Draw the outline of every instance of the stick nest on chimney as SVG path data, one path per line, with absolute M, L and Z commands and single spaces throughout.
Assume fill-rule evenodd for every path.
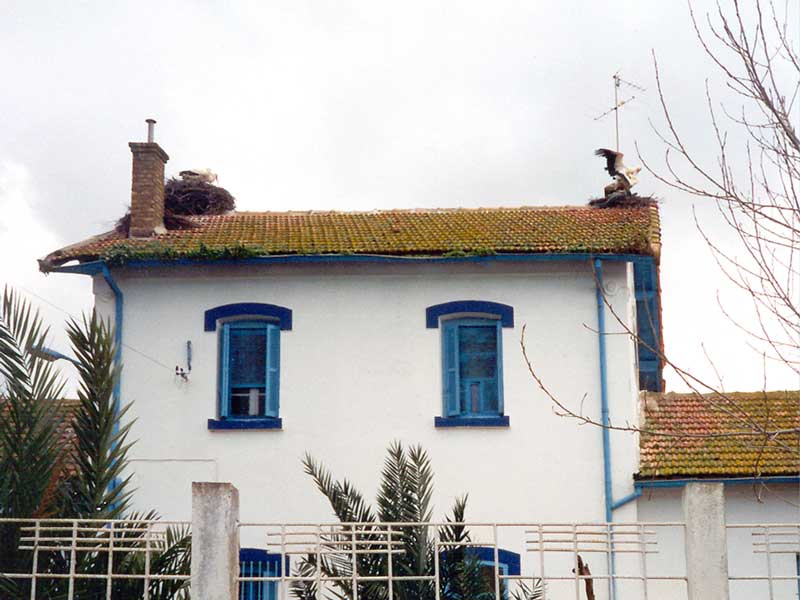
M 164 189 L 164 225 L 167 230 L 177 230 L 195 228 L 195 223 L 188 217 L 203 215 L 220 215 L 235 209 L 235 198 L 225 189 L 206 182 L 173 178 L 169 178 L 165 184 Z M 130 211 L 116 222 L 115 231 L 128 235 L 130 224 Z

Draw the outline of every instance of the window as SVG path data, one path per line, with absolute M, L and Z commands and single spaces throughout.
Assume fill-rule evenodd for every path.
M 497 562 L 497 574 L 500 579 L 500 585 L 502 592 L 502 598 L 506 599 L 508 596 L 508 587 L 513 582 L 503 578 L 513 576 L 518 576 L 521 574 L 520 563 L 520 555 L 516 553 L 502 549 L 498 549 Z M 476 557 L 480 565 L 480 571 L 489 589 L 494 589 L 495 575 L 495 560 L 494 549 L 490 547 L 472 547 L 468 551 Z
M 489 426 L 507 426 L 510 422 L 504 414 L 502 364 L 502 327 L 513 327 L 513 308 L 502 304 L 480 301 L 456 301 L 429 307 L 426 312 L 426 323 L 428 328 L 441 327 L 441 335 L 443 416 L 435 419 L 436 427 Z
M 282 424 L 279 413 L 280 375 L 280 343 L 281 331 L 292 329 L 292 311 L 287 308 L 270 304 L 250 303 L 239 303 L 219 306 L 204 312 L 204 330 L 210 333 L 219 330 L 218 388 L 216 413 L 218 418 L 208 420 L 208 428 L 212 430 L 235 429 L 280 429 Z
M 465 318 L 449 320 L 442 322 L 443 386 L 445 417 L 496 416 L 502 414 L 502 382 L 500 378 L 501 338 L 500 320 L 488 319 Z
M 223 324 L 221 336 L 220 381 L 220 418 L 238 418 L 278 417 L 280 336 L 280 330 L 277 324 L 261 321 L 237 321 Z
M 243 548 L 239 550 L 240 577 L 246 578 L 253 577 L 281 577 L 281 565 L 280 554 L 268 553 L 264 550 L 253 548 Z M 239 581 L 239 600 L 279 600 L 278 590 L 279 581 Z M 289 560 L 287 555 L 286 559 L 287 573 Z
M 519 576 L 521 572 L 520 554 L 498 548 L 497 555 L 497 574 L 495 570 L 495 553 L 493 547 L 471 546 L 466 549 L 466 557 L 477 561 L 480 575 L 484 582 L 486 589 L 493 591 L 495 587 L 496 573 L 499 578 L 502 599 L 508 598 L 508 591 L 513 581 L 506 579 L 510 577 Z M 451 568 L 448 559 L 451 551 L 443 551 L 440 556 L 443 569 L 447 570 Z

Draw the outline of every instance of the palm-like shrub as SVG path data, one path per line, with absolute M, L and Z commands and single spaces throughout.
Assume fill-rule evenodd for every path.
M 62 394 L 65 383 L 52 364 L 30 353 L 31 348 L 41 347 L 48 333 L 37 313 L 6 289 L 0 305 L 0 518 L 28 519 L 58 516 L 59 510 L 56 490 L 64 462 L 64 450 L 58 435 L 58 400 Z M 30 567 L 30 556 L 17 551 L 21 529 L 15 524 L 0 524 L 0 572 L 26 572 Z
M 356 534 L 360 549 L 372 546 L 386 548 L 388 543 L 387 528 L 376 523 L 423 523 L 431 521 L 431 499 L 433 491 L 433 473 L 427 453 L 419 446 L 406 449 L 398 442 L 390 446 L 384 465 L 375 507 L 370 506 L 348 480 L 335 481 L 329 471 L 307 454 L 304 460 L 305 470 L 328 500 L 335 515 L 344 526 L 341 534 L 328 535 L 323 544 L 324 553 L 307 555 L 298 566 L 297 573 L 299 577 L 313 577 L 318 569 L 325 578 L 332 578 L 332 596 L 341 600 L 355 598 L 352 580 L 354 560 L 345 545 Z M 493 597 L 494 587 L 482 576 L 479 560 L 468 550 L 469 534 L 464 525 L 467 496 L 455 500 L 451 515 L 445 518 L 449 525 L 439 528 L 438 535 L 440 541 L 445 543 L 439 557 L 439 596 L 445 600 L 480 599 Z M 430 526 L 398 525 L 392 532 L 392 540 L 400 551 L 392 556 L 392 573 L 394 577 L 429 577 L 433 575 L 437 549 Z M 421 580 L 393 580 L 393 597 L 399 600 L 433 600 L 436 596 L 435 581 Z M 355 566 L 359 579 L 374 576 L 386 577 L 389 572 L 389 559 L 386 551 L 371 553 L 355 553 Z M 358 598 L 362 600 L 383 600 L 389 597 L 387 581 L 362 580 L 356 582 Z M 316 581 L 297 581 L 292 586 L 292 594 L 300 600 L 315 600 L 324 596 L 324 591 L 317 589 Z
M 119 372 L 114 360 L 116 350 L 112 328 L 96 315 L 68 323 L 67 328 L 79 377 L 78 407 L 71 425 L 74 436 L 62 436 L 64 411 L 56 410 L 65 385 L 54 364 L 43 359 L 37 349 L 43 347 L 47 333 L 36 310 L 6 289 L 0 309 L 0 518 L 29 519 L 133 519 L 125 536 L 129 540 L 146 535 L 148 521 L 158 518 L 155 513 L 130 513 L 130 475 L 126 475 L 130 423 L 121 427 L 120 420 L 129 407 L 115 407 L 113 391 Z M 154 575 L 188 574 L 191 549 L 189 531 L 171 528 L 151 548 L 150 573 Z M 67 580 L 46 578 L 46 574 L 69 573 L 69 553 L 53 551 L 39 553 L 37 571 L 40 577 L 36 598 L 67 598 Z M 32 552 L 20 550 L 20 523 L 0 524 L 0 573 L 31 573 Z M 74 571 L 83 575 L 105 575 L 108 568 L 108 552 L 78 552 Z M 115 549 L 113 573 L 120 575 L 145 573 L 144 553 Z M 81 578 L 74 581 L 74 600 L 86 600 L 106 597 L 106 580 Z M 183 581 L 151 581 L 149 598 L 156 600 L 188 597 Z M 0 598 L 30 598 L 30 584 L 26 579 L 0 579 Z M 143 581 L 122 578 L 113 580 L 112 598 L 142 597 Z M 84 534 L 103 544 L 113 532 L 109 530 Z

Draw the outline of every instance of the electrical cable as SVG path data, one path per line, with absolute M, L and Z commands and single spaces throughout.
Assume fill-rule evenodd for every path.
M 76 315 L 47 299 L 23 286 L 14 286 L 18 289 L 34 297 L 55 309 L 65 314 L 73 319 L 79 319 Z M 164 368 L 174 374 L 174 367 L 170 367 L 157 359 L 140 350 L 137 349 L 123 342 L 122 347 L 135 353 L 149 360 L 155 364 Z

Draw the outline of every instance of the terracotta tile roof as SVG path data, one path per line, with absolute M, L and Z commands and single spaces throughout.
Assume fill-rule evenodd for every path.
M 658 256 L 660 245 L 660 227 L 657 207 L 652 205 L 626 208 L 546 207 L 410 210 L 385 210 L 366 212 L 237 212 L 224 215 L 191 217 L 197 227 L 183 230 L 172 230 L 148 239 L 130 239 L 117 232 L 109 232 L 53 252 L 41 262 L 43 270 L 74 260 L 83 261 L 115 257 L 158 258 L 202 258 L 270 255 L 367 254 L 403 256 L 437 256 L 462 253 L 632 253 Z
M 80 407 L 80 401 L 77 399 L 65 399 L 60 399 L 56 416 L 56 431 L 61 440 L 62 444 L 67 447 L 75 443 L 76 437 L 72 424 L 74 418 Z M 68 458 L 66 462 L 65 468 L 70 472 L 74 471 L 75 466 L 72 460 Z M 5 410 L 0 404 L 0 419 L 5 418 Z
M 73 421 L 80 408 L 80 400 L 76 399 L 62 399 L 60 403 L 58 418 L 58 432 L 62 442 L 66 445 L 75 443 L 76 437 L 73 427 Z
M 773 431 L 800 427 L 800 391 L 774 391 L 749 393 L 728 393 L 724 398 L 713 394 L 644 394 L 644 428 L 655 432 L 674 433 L 676 437 L 641 434 L 640 439 L 640 471 L 636 478 L 710 477 L 800 475 L 800 436 L 796 433 L 781 434 L 774 440 L 766 442 L 764 436 L 754 435 L 753 422 L 769 431 Z M 749 431 L 749 435 L 731 436 L 719 436 L 719 434 Z M 706 437 L 681 437 L 681 434 L 700 434 Z

